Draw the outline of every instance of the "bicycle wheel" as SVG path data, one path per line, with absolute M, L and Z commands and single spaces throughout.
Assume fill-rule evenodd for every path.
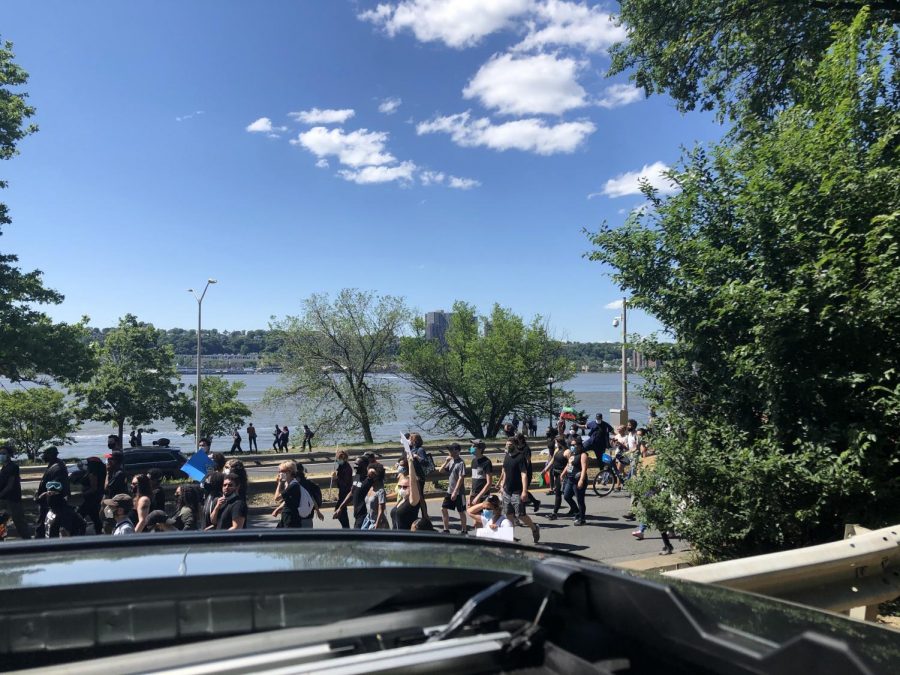
M 602 497 L 609 495 L 612 491 L 616 481 L 614 476 L 609 469 L 602 469 L 595 477 L 592 484 L 593 489 L 597 496 Z

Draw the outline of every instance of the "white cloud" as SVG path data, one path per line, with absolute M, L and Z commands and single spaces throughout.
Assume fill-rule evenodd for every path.
M 318 168 L 329 168 L 330 165 L 328 160 L 324 158 L 320 158 L 314 165 Z
M 451 176 L 448 184 L 450 188 L 466 190 L 476 187 L 478 187 L 482 184 L 478 181 L 473 179 L 456 177 L 457 176 Z
M 446 178 L 445 173 L 426 170 L 419 173 L 420 182 L 425 186 L 442 184 Z
M 623 303 L 622 299 L 619 299 L 608 303 L 604 305 L 604 309 L 613 310 L 618 310 L 622 309 Z
M 317 126 L 291 140 L 291 144 L 300 145 L 320 158 L 335 156 L 341 164 L 353 167 L 359 167 L 369 165 L 387 165 L 396 161 L 395 157 L 386 150 L 387 133 L 361 129 L 349 132 L 339 129 L 329 129 Z
M 606 181 L 601 193 L 611 198 L 632 195 L 641 194 L 640 183 L 646 181 L 662 194 L 672 194 L 677 191 L 677 187 L 663 174 L 669 167 L 660 160 L 650 165 L 645 165 L 639 171 L 626 172 Z
M 539 114 L 552 114 L 559 115 L 571 109 L 586 105 L 586 92 L 578 83 L 576 78 L 580 65 L 573 59 L 546 54 L 517 58 L 509 53 L 494 57 L 482 66 L 463 91 L 463 96 L 467 99 L 477 98 L 484 106 L 508 115 Z
M 463 113 L 437 118 L 417 125 L 417 134 L 421 135 L 431 133 L 447 133 L 456 144 L 466 147 L 482 146 L 501 151 L 515 149 L 545 155 L 573 152 L 596 128 L 592 122 L 585 120 L 548 125 L 543 120 L 532 118 L 518 120 L 496 125 L 486 118 L 472 119 L 468 111 Z
M 175 120 L 178 122 L 188 120 L 196 116 L 202 115 L 206 112 L 202 110 L 198 110 L 191 113 L 184 115 L 180 116 L 176 116 Z
M 342 124 L 354 116 L 356 112 L 352 109 L 323 109 L 313 108 L 309 110 L 289 113 L 289 116 L 298 121 L 308 124 Z
M 408 182 L 412 180 L 413 175 L 416 169 L 416 165 L 410 161 L 406 161 L 394 166 L 366 166 L 357 170 L 342 170 L 338 172 L 344 179 L 359 184 L 368 184 L 389 182 L 396 181 Z
M 390 115 L 397 111 L 403 101 L 398 97 L 394 97 L 392 98 L 387 98 L 382 101 L 378 107 L 379 112 Z
M 604 90 L 603 94 L 597 102 L 598 106 L 610 109 L 630 104 L 643 98 L 643 90 L 630 84 L 614 84 Z
M 513 20 L 534 10 L 534 0 L 433 0 L 404 0 L 396 3 L 381 3 L 375 9 L 361 13 L 359 18 L 382 28 L 392 37 L 404 30 L 410 30 L 420 42 L 440 41 L 451 47 L 460 48 L 475 45 L 485 36 L 512 25 Z
M 549 46 L 576 47 L 592 52 L 605 52 L 611 45 L 625 40 L 627 36 L 624 26 L 616 26 L 615 17 L 605 12 L 598 6 L 590 7 L 586 5 L 562 0 L 548 0 L 537 7 L 537 21 L 531 21 L 528 35 L 513 49 L 518 50 L 544 49 Z
M 266 117 L 261 117 L 250 124 L 244 129 L 248 132 L 255 133 L 272 133 L 277 130 L 273 126 L 270 118 Z

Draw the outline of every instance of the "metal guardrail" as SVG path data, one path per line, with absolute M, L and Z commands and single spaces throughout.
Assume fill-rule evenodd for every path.
M 848 613 L 851 617 L 874 621 L 879 603 L 890 601 L 900 596 L 900 525 L 870 531 L 858 526 L 847 525 L 844 540 L 805 548 L 670 571 L 663 574 L 672 578 L 724 586 L 735 589 L 753 592 L 828 610 Z

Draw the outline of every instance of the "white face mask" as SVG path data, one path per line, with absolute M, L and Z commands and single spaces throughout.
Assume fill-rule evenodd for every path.
M 104 514 L 105 518 L 110 519 L 116 519 L 116 509 L 110 506 L 106 506 L 104 509 Z

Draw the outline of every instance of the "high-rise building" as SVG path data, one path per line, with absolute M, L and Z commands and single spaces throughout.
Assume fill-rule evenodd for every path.
M 449 325 L 449 318 L 448 314 L 441 310 L 427 313 L 425 317 L 425 337 L 428 339 L 435 339 L 444 344 L 446 331 Z

